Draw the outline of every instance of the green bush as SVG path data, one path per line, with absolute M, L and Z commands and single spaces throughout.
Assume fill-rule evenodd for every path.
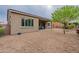
M 0 36 L 4 35 L 4 29 L 2 28 L 0 28 Z
M 0 29 L 2 27 L 0 24 Z
M 75 28 L 75 24 L 70 24 L 69 26 L 68 24 L 68 29 L 72 29 Z

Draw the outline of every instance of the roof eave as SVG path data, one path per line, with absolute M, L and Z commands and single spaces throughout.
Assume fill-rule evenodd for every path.
M 23 12 L 16 10 L 12 9 L 8 9 L 8 11 L 15 13 L 16 13 L 29 16 L 31 17 L 38 18 L 41 20 L 45 20 L 49 21 L 50 19 L 43 17 L 35 15 L 29 13 Z

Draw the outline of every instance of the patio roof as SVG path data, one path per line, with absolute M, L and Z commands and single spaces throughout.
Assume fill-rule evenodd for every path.
M 46 21 L 50 21 L 50 19 L 43 17 L 35 15 L 29 13 L 23 12 L 16 10 L 12 9 L 8 9 L 8 13 L 9 12 L 20 14 L 27 16 L 34 17 L 35 18 L 39 18 L 41 20 Z

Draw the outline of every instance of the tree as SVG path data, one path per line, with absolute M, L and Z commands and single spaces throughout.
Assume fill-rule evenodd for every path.
M 59 22 L 63 24 L 64 25 L 64 29 L 63 27 L 64 31 L 64 35 L 65 33 L 65 28 L 66 28 L 69 21 L 74 20 L 79 16 L 79 7 L 77 6 L 65 6 L 61 8 L 60 8 L 54 11 L 56 12 L 52 13 L 52 21 L 55 22 Z
M 76 17 L 76 22 L 79 26 L 79 17 L 77 19 Z

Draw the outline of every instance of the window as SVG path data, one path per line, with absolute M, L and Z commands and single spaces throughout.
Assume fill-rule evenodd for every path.
M 34 25 L 33 19 L 25 19 L 27 20 L 22 19 L 22 26 L 33 26 L 33 23 Z
M 25 26 L 27 26 L 27 20 L 25 20 Z
M 34 23 L 32 18 L 32 25 L 31 25 L 32 27 Z
M 24 19 L 22 19 L 21 22 L 21 26 L 24 26 Z
M 33 26 L 33 19 L 30 19 L 30 26 Z

